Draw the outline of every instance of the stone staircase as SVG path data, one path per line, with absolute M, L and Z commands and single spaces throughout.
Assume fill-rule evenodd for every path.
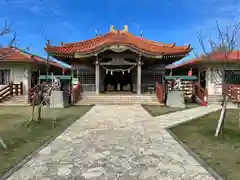
M 13 96 L 10 98 L 1 103 L 0 102 L 0 106 L 30 106 L 30 103 L 28 103 L 28 95 L 21 95 L 17 96 Z
M 219 104 L 220 106 L 222 99 L 222 95 L 208 95 L 208 104 Z
M 157 98 L 155 94 L 149 95 L 139 95 L 141 96 L 135 95 L 109 95 L 102 94 L 98 95 L 89 95 L 83 96 L 82 100 L 81 100 L 75 105 L 82 105 L 101 104 L 141 104 L 156 105 L 160 105 Z

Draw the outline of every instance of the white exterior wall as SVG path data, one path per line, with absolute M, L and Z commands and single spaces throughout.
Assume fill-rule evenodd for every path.
M 10 74 L 10 81 L 14 82 L 12 83 L 20 84 L 20 82 L 23 82 L 23 93 L 26 94 L 27 94 L 29 89 L 31 86 L 31 69 L 29 64 L 25 63 L 1 63 L 0 65 L 0 69 L 9 69 L 11 71 Z M 6 85 L 0 85 L 0 89 L 4 87 Z
M 207 68 L 206 71 L 206 86 L 208 90 L 208 94 L 211 95 L 222 95 L 222 79 L 223 75 L 220 73 L 223 73 L 223 71 L 219 72 L 220 71 L 213 68 Z

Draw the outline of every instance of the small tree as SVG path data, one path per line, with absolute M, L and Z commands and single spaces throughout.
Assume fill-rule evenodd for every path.
M 216 67 L 212 68 L 214 73 L 212 74 L 211 81 L 217 84 L 224 85 L 226 84 L 228 80 L 231 76 L 238 66 L 235 66 L 231 71 L 226 78 L 225 71 L 229 68 L 232 52 L 237 49 L 237 39 L 239 34 L 240 28 L 240 22 L 236 24 L 232 27 L 226 26 L 226 28 L 224 29 L 220 28 L 218 21 L 217 23 L 217 37 L 214 39 L 209 39 L 207 43 L 209 46 L 209 50 L 207 50 L 206 45 L 201 34 L 201 32 L 198 36 L 198 40 L 203 51 L 203 55 L 196 58 L 199 58 L 207 62 L 211 62 L 217 59 L 219 59 L 219 63 Z M 223 90 L 222 95 L 223 95 L 222 106 L 222 111 L 219 119 L 219 123 L 217 128 L 216 131 L 215 136 L 218 136 L 221 131 L 223 133 L 225 114 L 227 105 L 228 97 L 228 92 Z M 238 59 L 240 59 L 239 53 L 238 55 Z
M 5 23 L 1 30 L 0 31 L 0 38 L 4 38 L 5 36 L 12 35 L 12 36 L 8 44 L 8 46 L 16 46 L 16 33 L 12 33 L 11 28 L 11 24 L 7 21 L 5 21 Z M 14 50 L 10 50 L 9 48 L 9 50 L 1 52 L 0 56 L 0 60 L 3 60 L 7 58 L 13 51 Z M 0 48 L 4 47 L 2 46 L 4 45 L 0 44 Z

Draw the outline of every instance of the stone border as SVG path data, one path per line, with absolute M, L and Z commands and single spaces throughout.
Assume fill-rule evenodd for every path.
M 64 131 L 59 134 L 58 136 L 54 137 L 52 137 L 44 142 L 43 145 L 42 145 L 38 148 L 34 150 L 29 154 L 21 160 L 20 160 L 11 167 L 4 175 L 0 177 L 0 180 L 5 180 L 11 176 L 11 175 L 17 171 L 22 167 L 23 167 L 23 165 L 29 161 L 34 157 L 42 150 L 46 147 L 59 136 L 63 133 L 72 125 L 76 122 L 79 118 L 77 120 L 72 123 L 67 127 L 66 127 Z M 82 117 L 91 110 L 94 106 L 92 106 L 87 112 L 80 117 L 80 118 Z
M 202 159 L 194 152 L 183 142 L 173 133 L 171 132 L 170 128 L 172 128 L 188 122 L 205 116 L 209 114 L 209 113 L 207 114 L 190 119 L 184 122 L 177 123 L 173 125 L 166 128 L 163 128 L 181 145 L 197 162 L 205 169 L 217 180 L 225 180 L 214 170 Z M 212 111 L 214 112 L 218 111 L 217 109 L 216 111 Z

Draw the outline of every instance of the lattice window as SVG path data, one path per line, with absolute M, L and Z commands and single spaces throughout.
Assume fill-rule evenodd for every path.
M 240 70 L 233 70 L 235 71 L 231 70 L 226 70 L 224 74 L 224 77 L 227 84 L 240 84 Z
M 74 71 L 74 77 L 77 77 L 79 80 L 81 84 L 95 84 L 95 73 L 91 71 Z
M 161 85 L 162 81 L 162 72 L 157 72 L 151 71 L 153 72 L 143 72 L 142 75 L 142 84 L 155 84 L 157 80 Z

